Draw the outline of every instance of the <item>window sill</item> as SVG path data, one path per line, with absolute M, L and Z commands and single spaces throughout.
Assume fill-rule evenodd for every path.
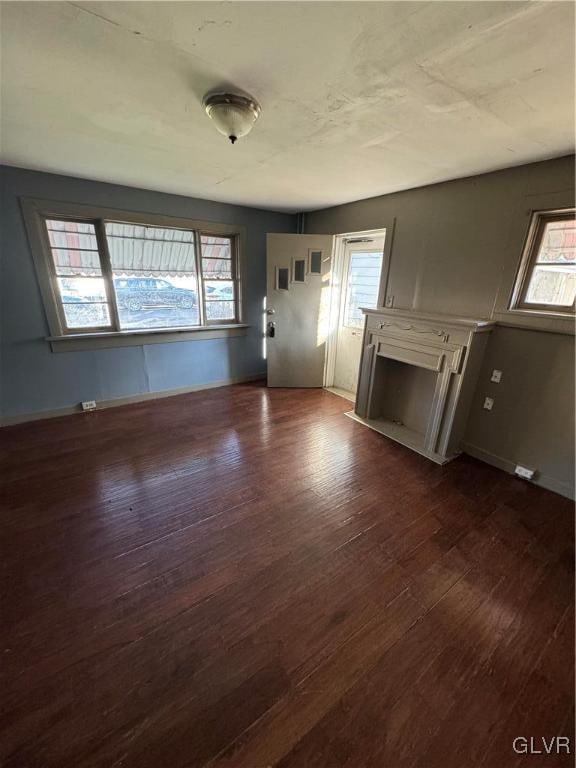
M 571 335 L 575 335 L 576 325 L 576 318 L 572 315 L 541 311 L 534 311 L 519 309 L 508 309 L 494 312 L 493 319 L 501 326 L 561 334 Z
M 70 334 L 59 336 L 52 336 L 45 338 L 50 344 L 53 352 L 68 352 L 107 348 L 143 345 L 195 340 L 206 340 L 242 336 L 246 335 L 248 325 L 243 323 L 234 323 L 200 327 L 184 328 L 171 328 L 167 329 L 102 332 L 81 334 Z

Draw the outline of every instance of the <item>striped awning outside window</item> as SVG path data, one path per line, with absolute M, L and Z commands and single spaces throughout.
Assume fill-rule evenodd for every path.
M 195 274 L 196 270 L 194 232 L 190 230 L 173 229 L 112 222 L 106 222 L 105 228 L 112 269 L 115 275 L 161 276 L 165 277 Z M 100 274 L 100 264 L 95 233 L 93 224 L 67 221 L 49 220 L 47 226 L 55 262 L 61 275 L 73 275 L 92 276 Z M 202 234 L 201 239 L 202 256 L 210 270 L 216 273 L 229 273 L 231 264 L 231 242 L 229 238 Z
M 106 222 L 106 233 L 112 268 L 115 274 L 129 275 L 134 274 L 164 276 L 195 273 L 195 256 L 194 233 L 191 231 Z
M 100 276 L 101 270 L 94 224 L 57 220 L 47 220 L 46 224 L 57 276 Z

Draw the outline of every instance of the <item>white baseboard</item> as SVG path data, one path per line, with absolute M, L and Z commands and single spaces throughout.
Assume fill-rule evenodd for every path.
M 266 378 L 265 374 L 258 374 L 242 377 L 235 377 L 199 385 L 161 391 L 142 393 L 125 397 L 106 400 L 97 402 L 97 410 L 168 397 L 209 389 L 262 380 Z M 75 414 L 84 415 L 79 404 L 74 406 L 70 406 L 48 411 L 44 411 L 5 417 L 0 420 L 0 427 Z
M 465 443 L 462 448 L 463 452 L 473 457 L 507 472 L 513 474 L 517 464 L 522 462 L 511 460 L 504 458 L 471 444 Z M 571 484 L 545 474 L 537 473 L 535 480 L 531 481 L 534 484 L 559 494 L 573 500 L 575 499 L 575 489 Z

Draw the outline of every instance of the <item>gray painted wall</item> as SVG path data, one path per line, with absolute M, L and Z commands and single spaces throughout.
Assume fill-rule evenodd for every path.
M 66 408 L 86 399 L 107 400 L 261 374 L 266 370 L 261 354 L 259 324 L 265 285 L 265 232 L 295 232 L 296 220 L 293 216 L 13 168 L 2 167 L 1 173 L 0 330 L 0 415 L 7 417 Z M 252 327 L 246 337 L 149 345 L 81 352 L 52 353 L 44 339 L 48 331 L 18 200 L 23 195 L 245 225 L 247 232 L 248 299 L 247 318 Z M 333 233 L 395 226 L 389 286 L 396 307 L 484 316 L 490 316 L 505 266 L 518 262 L 531 209 L 574 204 L 574 158 L 568 157 L 352 203 L 306 215 L 306 232 Z M 476 454 L 507 469 L 520 462 L 539 469 L 541 483 L 572 496 L 574 487 L 574 338 L 564 335 L 499 327 L 492 335 L 472 407 L 466 438 Z M 505 371 L 500 386 L 488 382 L 493 367 Z M 480 408 L 485 394 L 496 397 L 493 412 Z
M 490 318 L 503 277 L 520 258 L 531 210 L 574 205 L 574 157 L 570 156 L 370 199 L 306 214 L 306 233 L 341 233 L 384 227 L 394 231 L 388 291 L 396 307 Z M 500 327 L 492 333 L 471 410 L 466 436 L 471 452 L 510 471 L 517 462 L 540 470 L 539 483 L 570 496 L 574 495 L 574 338 L 566 335 Z M 502 369 L 504 375 L 500 386 L 489 383 L 492 368 Z M 492 413 L 481 409 L 486 394 L 496 398 Z
M 267 232 L 295 232 L 296 217 L 272 212 L 8 167 L 1 167 L 0 335 L 1 339 L 0 375 L 0 416 L 5 418 L 75 406 L 82 400 L 93 399 L 100 401 L 206 384 L 231 378 L 240 378 L 264 374 L 266 367 L 261 351 L 261 310 L 266 288 L 265 244 Z M 251 326 L 246 336 L 226 339 L 198 340 L 88 351 L 53 353 L 45 340 L 48 330 L 19 203 L 20 195 L 112 207 L 120 209 L 242 225 L 246 228 L 247 299 L 246 320 Z
M 574 336 L 498 327 L 491 336 L 469 418 L 466 439 L 470 446 L 469 452 L 512 472 L 517 463 L 533 468 L 537 468 L 540 474 L 537 482 L 570 497 L 574 497 L 574 349 Z M 489 382 L 493 368 L 504 370 L 502 382 L 497 385 Z M 490 413 L 481 407 L 485 396 L 493 397 L 496 401 Z

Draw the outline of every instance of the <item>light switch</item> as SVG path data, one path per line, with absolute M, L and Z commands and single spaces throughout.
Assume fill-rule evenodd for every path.
M 388 295 L 386 298 L 385 306 L 389 308 L 391 308 L 393 307 L 394 297 L 393 295 Z
M 491 382 L 496 383 L 500 383 L 501 381 L 502 375 L 502 371 L 500 370 L 495 369 L 492 371 Z
M 483 408 L 490 411 L 492 410 L 494 402 L 493 398 L 487 397 L 486 397 L 484 401 Z

